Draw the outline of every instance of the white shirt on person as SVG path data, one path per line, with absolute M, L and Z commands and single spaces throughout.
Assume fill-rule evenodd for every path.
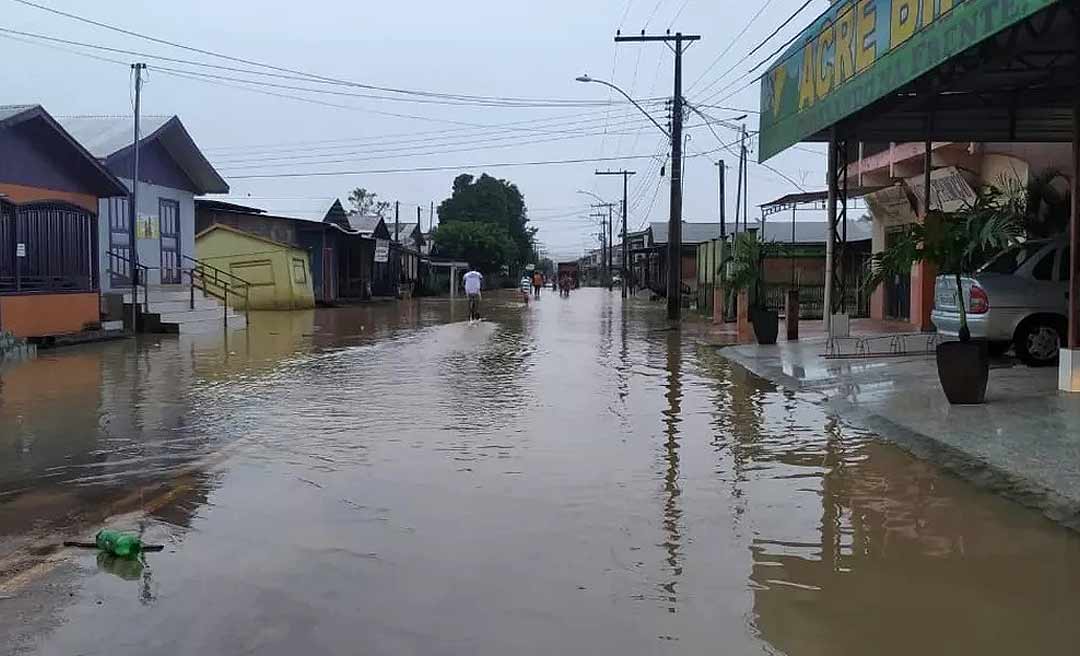
M 466 294 L 471 295 L 480 293 L 483 278 L 482 274 L 477 271 L 469 271 L 463 276 L 465 290 Z

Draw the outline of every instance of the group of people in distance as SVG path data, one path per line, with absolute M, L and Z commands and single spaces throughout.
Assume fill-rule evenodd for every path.
M 479 309 L 483 276 L 479 271 L 469 270 L 463 277 L 464 288 L 469 304 L 469 321 L 476 321 L 481 319 Z M 534 271 L 531 275 L 525 274 L 520 281 L 520 290 L 524 302 L 527 306 L 531 294 L 534 298 L 539 299 L 542 289 L 545 285 L 545 276 L 540 271 Z M 552 278 L 552 288 L 559 291 L 561 297 L 569 297 L 573 285 L 573 281 L 570 276 L 564 275 L 558 279 Z

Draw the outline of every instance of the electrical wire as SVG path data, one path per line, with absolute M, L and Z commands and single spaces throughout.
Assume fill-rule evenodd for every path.
M 746 54 L 728 68 L 699 92 L 704 95 L 712 88 L 721 82 L 724 78 L 761 49 L 811 4 L 815 0 L 806 0 L 803 4 L 765 38 L 760 42 Z M 782 47 L 789 45 L 790 41 Z
M 543 103 L 548 106 L 565 102 L 577 107 L 582 101 L 571 99 L 553 99 L 447 93 L 394 87 L 357 82 L 308 72 L 214 51 L 156 37 L 58 9 L 29 0 L 11 0 L 23 5 L 139 39 L 233 62 L 240 63 L 281 73 L 297 75 L 314 82 L 340 85 L 395 94 L 449 100 L 483 102 L 499 102 L 511 104 L 528 104 Z
M 271 179 L 371 175 L 411 173 L 422 173 L 446 171 L 475 169 L 525 167 L 634 160 L 652 159 L 654 155 L 644 154 L 596 158 L 577 158 L 571 159 L 473 164 L 442 165 L 406 168 L 335 171 L 321 171 L 268 174 L 252 174 L 229 177 L 234 180 L 251 179 Z M 714 149 L 690 155 L 692 157 L 708 156 L 720 149 Z
M 766 0 L 753 16 L 748 21 L 734 38 L 729 41 L 727 45 L 688 88 L 687 93 L 691 93 L 693 89 L 697 86 L 719 62 L 723 59 L 745 34 L 748 30 L 761 15 L 775 0 Z

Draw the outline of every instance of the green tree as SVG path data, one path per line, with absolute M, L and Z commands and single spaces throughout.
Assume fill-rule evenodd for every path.
M 441 257 L 447 257 L 468 262 L 483 273 L 495 273 L 506 263 L 518 259 L 517 246 L 503 226 L 488 222 L 472 221 L 458 221 L 447 223 L 441 223 L 434 232 L 435 254 Z
M 348 203 L 352 206 L 351 213 L 362 215 L 374 215 L 379 217 L 385 219 L 391 204 L 389 201 L 379 201 L 377 193 L 371 192 L 364 188 L 358 187 L 351 191 L 347 198 Z
M 477 179 L 469 174 L 461 174 L 454 179 L 451 196 L 440 204 L 438 210 L 440 225 L 448 226 L 457 223 L 484 223 L 499 226 L 513 243 L 514 247 L 510 252 L 509 258 L 498 263 L 508 265 L 511 271 L 519 269 L 527 262 L 534 261 L 536 256 L 534 241 L 536 229 L 528 226 L 527 210 L 524 197 L 516 185 L 506 180 L 497 179 L 484 173 Z

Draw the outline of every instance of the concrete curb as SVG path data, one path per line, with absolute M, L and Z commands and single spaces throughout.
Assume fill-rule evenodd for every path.
M 914 431 L 842 399 L 821 398 L 815 402 L 826 407 L 837 420 L 850 427 L 871 432 L 917 457 L 937 465 L 980 488 L 990 491 L 1030 508 L 1038 510 L 1049 519 L 1069 529 L 1080 532 L 1080 499 L 1074 499 L 1033 480 L 990 463 L 981 457 L 964 451 L 946 443 L 933 436 Z M 776 368 L 739 353 L 735 349 L 717 346 L 719 355 L 753 375 L 794 391 L 807 391 L 799 380 Z

